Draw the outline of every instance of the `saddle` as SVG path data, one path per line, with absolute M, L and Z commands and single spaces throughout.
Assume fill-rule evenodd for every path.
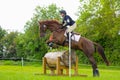
M 80 39 L 81 35 L 77 33 L 71 32 L 70 34 L 71 40 L 78 42 Z M 65 31 L 64 35 L 67 39 L 67 35 Z

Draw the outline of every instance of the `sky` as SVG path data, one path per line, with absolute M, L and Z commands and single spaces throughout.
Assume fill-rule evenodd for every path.
M 80 5 L 79 2 L 79 0 L 0 0 L 0 26 L 4 29 L 8 31 L 14 31 L 23 32 L 24 30 L 24 26 L 26 22 L 32 18 L 33 14 L 36 11 L 34 10 L 38 5 L 42 7 L 45 6 L 47 6 L 53 3 L 57 5 L 57 7 L 60 7 L 66 10 L 68 15 L 70 15 L 75 21 L 77 18 L 78 17 L 74 14 L 77 13 L 79 5 Z

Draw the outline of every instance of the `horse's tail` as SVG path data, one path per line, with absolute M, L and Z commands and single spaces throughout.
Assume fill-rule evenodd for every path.
M 106 57 L 104 53 L 104 50 L 102 46 L 94 42 L 93 43 L 95 46 L 96 44 L 96 49 L 101 56 L 105 62 L 107 66 L 109 66 L 109 62 Z

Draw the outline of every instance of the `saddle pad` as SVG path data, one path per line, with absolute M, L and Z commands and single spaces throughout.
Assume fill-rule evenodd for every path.
M 70 33 L 71 36 L 72 34 L 71 38 L 73 40 L 77 42 L 80 40 L 81 35 L 75 34 L 73 34 Z M 67 37 L 66 33 L 64 33 L 64 36 Z

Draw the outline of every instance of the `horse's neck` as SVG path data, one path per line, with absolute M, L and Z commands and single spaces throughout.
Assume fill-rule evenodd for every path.
M 47 28 L 52 32 L 57 30 L 61 27 L 57 26 L 53 26 L 51 25 Z
M 55 31 L 59 32 L 57 33 L 65 33 L 65 29 L 59 29 Z
M 57 37 L 59 37 L 59 39 L 64 39 L 62 38 L 66 36 L 64 36 L 65 30 L 61 29 L 59 29 L 53 32 L 53 34 Z M 59 40 L 63 42 L 65 40 Z

